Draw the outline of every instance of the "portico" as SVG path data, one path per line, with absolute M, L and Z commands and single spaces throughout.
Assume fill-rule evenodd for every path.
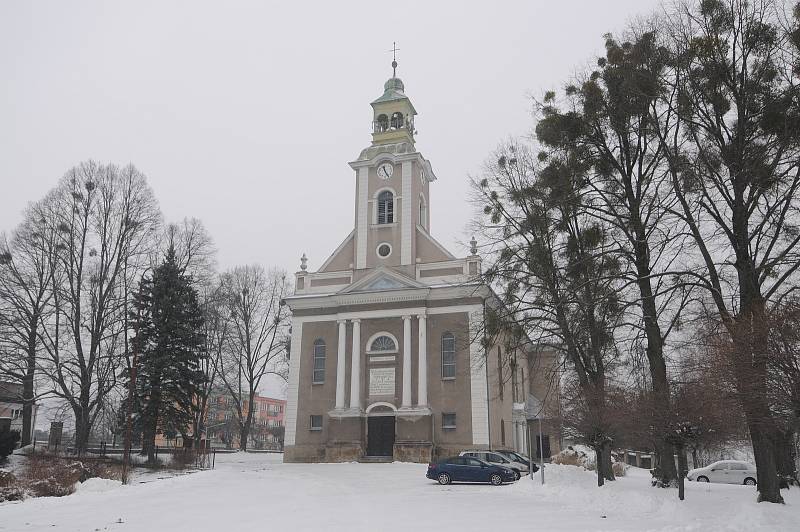
M 402 391 L 400 413 L 408 415 L 420 415 L 429 414 L 427 395 L 427 316 L 424 312 L 415 315 L 401 314 L 392 317 L 402 320 L 403 325 L 402 356 Z M 361 348 L 368 349 L 369 343 L 362 343 L 361 326 L 362 318 L 355 317 L 348 319 L 337 319 L 338 330 L 337 335 L 335 408 L 328 413 L 333 417 L 361 416 L 364 410 L 361 398 Z M 348 335 L 351 340 L 351 348 L 349 352 L 350 374 L 348 401 L 346 401 L 346 370 L 348 359 L 346 346 Z M 395 355 L 388 358 L 376 356 L 366 357 L 370 363 L 378 363 L 395 362 Z M 418 336 L 415 351 L 412 339 L 412 321 L 414 321 Z M 412 402 L 412 388 L 416 382 L 417 393 Z M 416 376 L 411 368 L 416 366 Z

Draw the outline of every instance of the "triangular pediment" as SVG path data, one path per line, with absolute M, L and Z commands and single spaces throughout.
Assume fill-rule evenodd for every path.
M 385 291 L 424 288 L 423 285 L 403 275 L 388 269 L 383 268 L 379 268 L 340 292 L 343 293 Z

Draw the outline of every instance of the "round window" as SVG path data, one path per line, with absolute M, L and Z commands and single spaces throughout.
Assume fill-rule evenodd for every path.
M 388 244 L 382 244 L 377 247 L 377 252 L 380 257 L 384 258 L 388 257 L 391 253 L 392 250 L 390 245 Z

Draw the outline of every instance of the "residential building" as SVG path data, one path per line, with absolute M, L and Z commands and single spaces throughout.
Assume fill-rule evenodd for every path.
M 12 431 L 18 431 L 22 436 L 23 424 L 23 385 L 20 383 L 15 383 L 0 381 L 0 425 L 7 424 Z M 32 441 L 38 406 L 34 404 L 32 410 L 32 417 L 30 431 Z
M 286 406 L 285 400 L 256 395 L 253 401 L 255 408 L 253 412 L 253 419 L 247 448 L 260 449 L 283 449 L 284 418 Z M 207 421 L 207 434 L 212 446 L 238 447 L 240 436 L 235 402 L 229 393 L 220 392 L 213 393 L 209 401 Z M 246 396 L 243 400 L 243 411 L 246 416 L 250 405 Z

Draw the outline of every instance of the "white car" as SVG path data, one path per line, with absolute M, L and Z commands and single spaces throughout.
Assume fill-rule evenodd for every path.
M 752 485 L 756 485 L 757 481 L 756 467 L 744 461 L 724 460 L 715 462 L 706 467 L 693 469 L 688 472 L 686 478 L 691 481 Z
M 515 474 L 516 480 L 519 480 L 523 474 L 527 474 L 529 469 L 528 463 L 517 462 L 508 457 L 495 451 L 487 450 L 470 450 L 468 451 L 462 451 L 458 456 L 469 456 L 497 465 L 513 470 Z

